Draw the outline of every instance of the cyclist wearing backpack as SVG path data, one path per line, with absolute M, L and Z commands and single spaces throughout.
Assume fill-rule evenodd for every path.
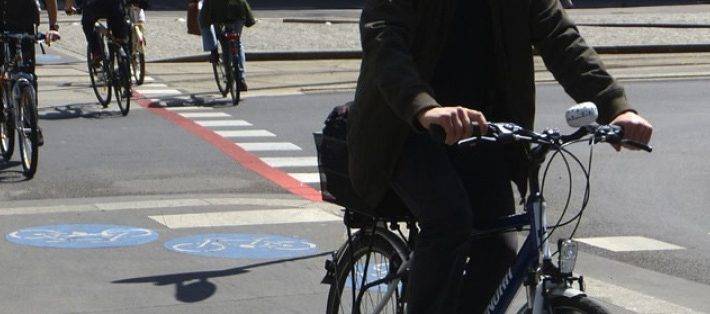
M 200 6 L 199 21 L 203 43 L 203 49 L 210 52 L 210 62 L 214 63 L 218 61 L 218 42 L 217 37 L 221 35 L 215 32 L 215 25 L 218 24 L 226 25 L 241 36 L 243 26 L 250 27 L 256 23 L 250 6 L 247 0 L 202 0 Z M 244 64 L 245 64 L 245 50 L 240 40 L 239 45 L 240 54 L 239 59 L 240 78 L 237 83 L 240 91 L 246 91 L 248 87 L 245 80 L 246 76 Z
M 470 123 L 475 121 L 485 134 L 487 120 L 513 122 L 529 129 L 533 128 L 535 94 L 533 46 L 538 50 L 548 68 L 570 96 L 577 102 L 592 101 L 599 107 L 599 123 L 614 123 L 624 127 L 626 138 L 648 144 L 653 129 L 628 103 L 623 88 L 609 75 L 599 57 L 585 42 L 557 0 L 506 1 L 504 5 L 498 0 L 365 0 L 360 25 L 363 58 L 354 101 L 348 117 L 349 172 L 354 188 L 372 207 L 377 206 L 390 191 L 394 191 L 418 219 L 421 233 L 417 241 L 407 300 L 410 313 L 482 313 L 515 256 L 516 244 L 513 236 L 494 237 L 467 243 L 468 237 L 477 225 L 514 212 L 514 196 L 510 182 L 515 181 L 523 195 L 527 189 L 525 185 L 527 147 L 515 146 L 507 148 L 479 147 L 474 151 L 436 144 L 426 132 L 432 124 L 439 124 L 446 132 L 446 144 L 471 136 Z M 462 269 L 457 266 L 470 251 L 471 261 Z
M 126 20 L 126 0 L 82 0 L 80 6 L 82 13 L 82 25 L 83 31 L 86 37 L 88 46 L 91 50 L 91 56 L 94 66 L 100 66 L 101 56 L 101 47 L 99 35 L 94 30 L 95 24 L 99 19 L 106 18 L 112 33 L 117 42 L 128 42 L 129 29 Z M 77 13 L 77 5 L 76 0 L 66 0 L 65 5 L 65 11 L 69 14 Z

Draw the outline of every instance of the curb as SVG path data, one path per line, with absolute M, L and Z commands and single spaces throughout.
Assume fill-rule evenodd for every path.
M 333 19 L 329 18 L 324 19 L 322 18 L 283 18 L 281 23 L 293 23 L 316 24 L 325 24 L 329 23 L 334 24 L 358 24 L 360 19 L 353 19 L 337 18 Z
M 247 53 L 245 58 L 249 61 L 283 61 L 306 60 L 319 60 L 360 59 L 362 56 L 362 52 L 358 50 L 341 50 L 337 51 L 314 51 L 272 52 L 261 52 Z M 593 47 L 598 54 L 648 54 L 671 53 L 705 53 L 710 52 L 710 44 L 687 44 L 683 45 L 643 45 L 621 46 L 601 46 Z M 148 62 L 155 63 L 168 63 L 205 62 L 209 60 L 209 54 L 202 54 L 189 56 L 151 60 Z M 536 56 L 539 53 L 535 52 Z

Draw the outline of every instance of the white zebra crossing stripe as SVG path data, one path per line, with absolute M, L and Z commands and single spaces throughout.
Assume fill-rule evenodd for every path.
M 217 134 L 223 137 L 275 137 L 276 135 L 266 130 L 237 130 L 235 131 L 216 131 Z
M 144 82 L 152 82 L 156 80 L 154 78 L 149 76 L 145 76 L 144 78 Z
M 213 109 L 211 107 L 191 106 L 180 106 L 176 107 L 165 107 L 164 109 L 171 111 L 191 111 L 208 110 L 208 111 Z
M 244 120 L 195 120 L 197 121 L 193 121 L 199 125 L 206 127 L 216 127 L 237 126 L 252 126 L 252 124 Z
M 638 313 L 701 313 L 691 309 L 635 291 L 599 280 L 585 276 L 586 292 L 593 297 L 624 308 L 631 311 Z
M 343 218 L 316 208 L 303 208 L 301 209 L 280 209 L 258 210 L 203 213 L 188 214 L 148 216 L 153 220 L 166 226 L 171 229 L 209 227 L 237 226 L 254 225 L 283 224 L 317 222 L 340 222 Z
M 302 167 L 317 166 L 317 157 L 266 157 L 261 159 L 270 166 L 278 168 L 281 167 Z
M 182 92 L 178 90 L 174 89 L 162 89 L 148 90 L 138 89 L 140 90 L 136 90 L 141 94 L 146 95 L 164 95 L 162 96 L 169 95 L 177 95 L 182 94 Z
M 608 250 L 614 252 L 652 251 L 667 250 L 677 250 L 684 249 L 684 247 L 640 236 L 618 236 L 614 237 L 605 237 L 583 238 L 577 238 L 574 240 L 593 246 Z
M 304 183 L 320 183 L 320 174 L 316 172 L 317 173 L 288 173 L 291 177 L 295 178 L 295 179 Z
M 298 151 L 302 150 L 300 147 L 294 144 L 286 142 L 266 142 L 262 143 L 235 143 L 243 149 L 247 151 L 253 152 L 264 151 Z
M 225 113 L 221 112 L 191 112 L 187 113 L 180 113 L 178 114 L 186 118 L 212 118 L 227 117 L 231 117 L 231 116 Z
M 150 84 L 146 84 L 140 85 L 141 90 L 142 89 L 151 88 L 164 88 L 169 87 L 165 84 L 161 83 L 148 83 Z

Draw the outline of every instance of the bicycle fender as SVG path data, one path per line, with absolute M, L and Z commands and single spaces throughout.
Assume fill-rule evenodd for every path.
M 568 298 L 573 298 L 579 296 L 588 296 L 583 291 L 573 288 L 569 287 L 571 288 L 559 288 L 553 289 L 548 292 L 548 295 L 554 297 L 558 296 L 562 296 Z

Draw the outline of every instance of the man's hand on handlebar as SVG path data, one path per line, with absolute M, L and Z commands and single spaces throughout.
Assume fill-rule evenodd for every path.
M 611 123 L 622 127 L 624 131 L 623 133 L 624 139 L 647 145 L 650 141 L 652 135 L 653 129 L 652 125 L 646 120 L 637 114 L 631 111 L 627 111 L 617 116 Z M 611 145 L 619 152 L 621 149 L 622 145 L 615 144 Z M 639 148 L 627 145 L 623 145 L 625 148 L 633 150 L 638 150 Z
M 49 47 L 52 43 L 61 39 L 60 33 L 58 31 L 50 30 L 46 33 L 45 41 Z
M 445 144 L 452 145 L 461 140 L 472 136 L 472 131 L 470 127 L 472 123 L 476 124 L 480 127 L 481 133 L 485 135 L 487 131 L 487 122 L 483 114 L 478 111 L 459 106 L 457 107 L 433 107 L 425 109 L 418 114 L 417 119 L 421 126 L 428 130 L 434 124 L 441 126 L 446 134 Z

